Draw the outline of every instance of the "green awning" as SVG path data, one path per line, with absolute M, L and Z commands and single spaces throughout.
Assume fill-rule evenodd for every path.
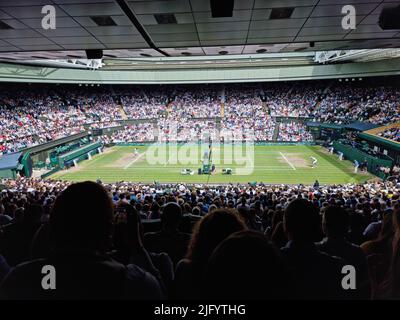
M 400 143 L 399 143 L 382 138 L 381 137 L 365 133 L 361 133 L 360 132 L 359 137 L 368 141 L 373 142 L 380 144 L 397 151 L 400 151 Z
M 323 123 L 322 125 L 321 123 L 321 128 L 335 129 L 338 130 L 345 128 L 343 127 L 345 126 L 341 125 L 330 123 Z
M 310 121 L 305 124 L 309 127 L 318 127 L 322 128 L 335 129 L 339 130 L 344 128 L 344 126 L 342 125 L 332 123 L 328 123 L 314 122 Z

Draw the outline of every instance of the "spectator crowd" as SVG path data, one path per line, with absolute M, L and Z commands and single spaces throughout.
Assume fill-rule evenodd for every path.
M 147 121 L 143 128 L 149 128 L 152 123 L 158 123 L 159 137 L 163 137 L 178 123 L 176 140 L 189 141 L 216 129 L 228 132 L 238 140 L 272 141 L 311 141 L 312 138 L 302 123 L 305 119 L 340 124 L 345 124 L 355 121 L 366 121 L 381 125 L 400 121 L 399 88 L 393 83 L 387 83 L 380 79 L 368 81 L 346 82 L 312 81 L 273 83 L 205 85 L 82 87 L 70 85 L 59 86 L 27 85 L 4 86 L 0 98 L 0 153 L 12 152 L 91 129 L 100 129 L 118 126 L 122 120 Z M 381 133 L 382 137 L 399 141 L 399 130 L 394 128 Z M 128 136 L 135 139 L 131 130 L 137 124 L 131 124 L 131 128 L 123 129 L 118 138 Z M 284 124 L 276 118 L 298 118 Z M 151 133 L 147 133 L 145 138 L 138 135 L 139 142 L 153 137 Z
M 122 130 L 117 130 L 113 132 L 109 135 L 105 134 L 100 137 L 103 143 L 107 145 L 113 143 L 124 143 L 141 142 L 154 141 L 155 138 L 154 133 L 154 127 L 152 123 L 136 123 L 138 124 L 133 124 L 125 126 Z
M 303 123 L 295 122 L 291 121 L 293 122 L 283 122 L 279 124 L 279 132 L 278 141 L 304 142 L 308 142 L 313 141 L 313 137 L 309 131 L 307 131 L 306 127 Z
M 108 184 L 85 182 L 75 184 L 62 181 L 28 179 L 2 180 L 0 198 L 0 298 L 5 299 L 191 299 L 400 299 L 400 178 L 390 181 L 361 184 L 298 186 L 282 185 L 225 185 L 215 186 L 178 184 L 174 185 L 142 184 L 123 182 Z M 41 268 L 47 264 L 54 265 L 57 271 L 57 290 L 41 290 Z M 356 290 L 344 290 L 342 286 L 342 267 L 351 264 L 356 270 Z
M 385 130 L 384 131 L 379 133 L 378 135 L 384 138 L 392 140 L 398 142 L 400 142 L 400 127 L 392 127 L 394 128 L 389 128 Z

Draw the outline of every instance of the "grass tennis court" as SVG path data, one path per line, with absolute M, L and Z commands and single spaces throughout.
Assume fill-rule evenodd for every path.
M 273 184 L 313 184 L 316 179 L 322 184 L 338 184 L 363 182 L 375 177 L 372 175 L 363 173 L 355 175 L 353 164 L 348 161 L 339 161 L 338 156 L 329 154 L 324 148 L 318 146 L 288 145 L 254 146 L 254 150 L 238 150 L 231 146 L 213 146 L 211 156 L 216 167 L 215 173 L 211 175 L 197 175 L 197 169 L 201 166 L 201 162 L 208 145 L 198 145 L 196 149 L 186 150 L 175 145 L 168 149 L 150 150 L 148 146 L 137 146 L 139 155 L 134 155 L 135 147 L 121 146 L 116 146 L 106 149 L 104 153 L 95 156 L 91 159 L 79 163 L 77 167 L 58 172 L 50 177 L 54 179 L 59 179 L 73 181 L 95 180 L 100 179 L 104 182 L 128 181 L 148 183 L 156 181 L 162 183 L 188 182 L 195 183 L 244 183 L 253 182 Z M 194 170 L 194 175 L 181 175 L 181 170 L 186 168 Z M 232 168 L 234 174 L 228 175 L 222 174 L 222 168 Z M 311 167 L 311 155 L 319 161 L 316 168 Z M 154 155 L 160 160 L 155 164 Z M 175 161 L 177 157 L 181 161 Z

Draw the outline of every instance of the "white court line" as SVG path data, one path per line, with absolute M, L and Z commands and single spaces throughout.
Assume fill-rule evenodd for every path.
M 297 170 L 296 169 L 292 163 L 288 160 L 282 152 L 279 152 L 281 156 L 289 165 L 293 170 Z
M 287 168 L 260 168 L 256 167 L 255 169 L 259 170 L 260 171 L 276 171 L 274 170 L 279 171 L 291 171 L 292 169 L 285 167 Z
M 261 166 L 255 166 L 255 169 L 260 170 L 286 170 L 284 171 L 290 170 L 294 170 L 291 168 L 286 167 L 288 166 L 283 167 L 281 166 L 277 167 Z M 165 167 L 165 165 L 161 166 L 151 165 L 147 166 L 135 166 L 135 169 L 164 169 Z M 178 169 L 183 167 L 188 168 L 195 169 L 202 165 L 200 164 L 196 166 L 191 165 L 187 166 L 187 165 L 174 166 L 172 165 L 168 166 L 169 169 Z M 241 169 L 245 167 L 243 167 L 236 167 L 234 168 Z
M 143 156 L 145 154 L 144 152 L 142 153 L 137 157 L 130 162 L 125 166 L 124 167 L 123 169 L 127 169 L 128 168 Z

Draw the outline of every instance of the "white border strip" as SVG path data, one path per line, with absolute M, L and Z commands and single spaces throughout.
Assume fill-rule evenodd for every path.
M 142 157 L 144 156 L 145 152 L 143 152 L 125 166 L 124 167 L 123 169 L 128 169 L 128 168 Z
M 297 170 L 296 169 L 292 163 L 288 160 L 282 152 L 279 152 L 281 156 L 289 165 L 293 170 Z

